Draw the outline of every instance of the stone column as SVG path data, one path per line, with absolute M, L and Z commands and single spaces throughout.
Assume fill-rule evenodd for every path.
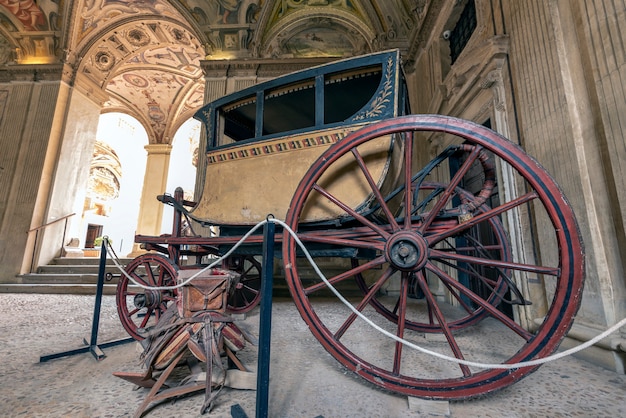
M 160 235 L 162 222 L 163 208 L 163 204 L 157 200 L 157 196 L 163 194 L 166 190 L 169 165 L 172 146 L 169 144 L 150 144 L 145 146 L 147 153 L 147 160 L 137 225 L 137 234 L 146 235 Z M 136 257 L 144 252 L 136 243 L 129 257 Z

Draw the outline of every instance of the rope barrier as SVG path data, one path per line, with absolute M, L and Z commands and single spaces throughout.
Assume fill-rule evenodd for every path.
M 584 343 L 570 349 L 539 359 L 509 364 L 494 364 L 475 362 L 456 358 L 432 351 L 397 336 L 380 327 L 359 311 L 347 300 L 341 294 L 327 279 L 321 271 L 306 248 L 297 235 L 285 222 L 273 218 L 269 218 L 256 225 L 247 233 L 225 254 L 183 282 L 173 286 L 147 286 L 134 280 L 123 268 L 116 259 L 112 258 L 115 265 L 134 284 L 145 289 L 160 290 L 171 290 L 179 288 L 187 284 L 207 270 L 213 267 L 229 256 L 259 228 L 269 222 L 275 223 L 287 230 L 304 254 L 318 276 L 337 297 L 343 303 L 356 315 L 377 331 L 398 342 L 422 353 L 448 361 L 468 366 L 486 369 L 515 369 L 540 365 L 574 354 L 587 348 L 626 325 L 626 317 L 595 337 Z

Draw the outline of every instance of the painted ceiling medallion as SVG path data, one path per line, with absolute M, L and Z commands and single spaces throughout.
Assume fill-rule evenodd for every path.
M 94 64 L 99 70 L 103 71 L 107 71 L 111 69 L 115 64 L 115 58 L 110 52 L 106 51 L 100 51 L 95 54 L 94 60 Z
M 178 28 L 170 28 L 170 33 L 175 41 L 179 44 L 188 45 L 192 44 L 187 34 L 182 30 Z
M 135 47 L 139 47 L 147 45 L 150 41 L 149 36 L 143 31 L 139 29 L 132 29 L 127 33 L 126 37 L 129 42 Z

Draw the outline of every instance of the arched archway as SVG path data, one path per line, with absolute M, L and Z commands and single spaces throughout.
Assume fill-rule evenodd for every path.
M 144 148 L 148 143 L 148 136 L 141 123 L 127 114 L 114 112 L 102 114 L 99 119 L 96 141 L 90 172 L 90 177 L 84 199 L 81 221 L 73 232 L 85 247 L 89 247 L 89 231 L 100 226 L 100 235 L 109 236 L 115 250 L 121 255 L 129 253 L 132 249 L 137 222 L 147 156 Z M 115 186 L 108 181 L 111 176 L 104 173 L 101 180 L 96 179 L 101 172 L 117 163 L 119 167 L 111 167 L 111 171 L 117 170 L 113 175 L 117 176 L 118 189 L 115 194 L 110 193 Z M 77 196 L 77 200 L 81 200 L 82 196 Z

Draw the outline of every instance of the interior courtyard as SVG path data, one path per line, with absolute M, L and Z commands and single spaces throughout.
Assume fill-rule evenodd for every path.
M 314 139 L 330 137 L 337 150 L 343 138 L 358 143 L 349 125 L 368 118 L 388 133 L 400 136 L 388 121 L 402 116 L 418 133 L 386 167 L 362 171 L 380 204 L 366 214 L 341 206 L 340 220 L 356 235 L 359 221 L 390 242 L 383 248 L 368 235 L 347 253 L 336 249 L 353 235 L 320 234 L 310 239 L 315 245 L 335 239 L 332 251 L 319 250 L 321 269 L 339 283 L 352 271 L 346 293 L 357 309 L 387 318 L 400 338 L 405 332 L 397 319 L 408 315 L 399 305 L 445 302 L 441 312 L 428 310 L 429 326 L 416 320 L 408 326 L 435 347 L 446 339 L 428 339 L 429 332 L 440 327 L 458 360 L 463 358 L 452 335 L 464 341 L 466 325 L 455 318 L 449 331 L 438 315 L 479 301 L 462 297 L 452 281 L 463 282 L 461 276 L 480 276 L 459 257 L 446 265 L 443 247 L 428 243 L 453 221 L 462 225 L 466 207 L 485 217 L 502 208 L 487 227 L 496 239 L 480 247 L 501 250 L 493 265 L 499 280 L 488 299 L 487 314 L 470 312 L 467 319 L 490 344 L 507 346 L 506 338 L 487 327 L 495 317 L 532 345 L 534 332 L 562 351 L 584 344 L 626 318 L 626 31 L 626 0 L 0 0 L 0 293 L 3 340 L 0 382 L 19 381 L 0 409 L 7 416 L 125 416 L 133 413 L 145 394 L 110 373 L 134 369 L 138 355 L 133 343 L 112 348 L 106 359 L 93 365 L 93 373 L 107 373 L 105 384 L 59 372 L 59 368 L 91 370 L 93 358 L 64 358 L 32 367 L 37 355 L 62 350 L 90 332 L 94 294 L 104 292 L 103 338 L 124 338 L 136 324 L 124 321 L 119 294 L 124 275 L 109 264 L 108 282 L 97 291 L 98 265 L 105 244 L 131 272 L 153 262 L 172 279 L 196 258 L 205 264 L 232 247 L 235 238 L 270 216 L 294 226 L 307 215 L 308 186 L 331 201 L 350 200 L 360 187 L 348 182 L 346 197 L 319 185 L 313 167 L 331 172 L 333 161 L 297 159 L 280 147 L 308 145 L 308 132 L 323 122 L 335 130 Z M 314 270 L 289 263 L 302 255 L 280 230 L 272 266 L 275 321 L 272 344 L 280 355 L 272 358 L 273 385 L 269 416 L 624 416 L 626 380 L 626 326 L 567 358 L 545 365 L 526 379 L 470 401 L 423 407 L 403 387 L 399 364 L 361 382 L 350 350 L 326 334 L 326 323 L 336 323 L 308 295 L 324 285 L 309 285 Z M 436 225 L 426 235 L 409 230 L 409 221 L 384 207 L 390 201 L 408 212 L 411 202 L 375 176 L 380 172 L 406 179 L 406 194 L 435 196 L 455 181 L 449 202 L 428 201 L 437 209 L 418 217 L 415 224 Z M 49 387 L 78 378 L 100 387 L 104 406 L 95 406 L 99 395 L 82 393 L 86 401 L 77 400 L 78 381 L 70 385 L 71 401 L 55 388 L 46 399 L 20 393 L 39 375 Z M 238 402 L 251 417 L 256 392 L 229 390 L 217 396 L 214 413 L 229 417 Z M 200 396 L 152 409 L 151 416 L 199 416 Z M 366 94 L 367 80 L 377 77 L 370 111 L 331 118 Z M 226 268 L 249 262 L 258 273 L 255 292 L 260 290 L 261 239 L 251 252 L 226 262 Z M 261 316 L 256 298 L 253 309 L 237 316 L 255 335 Z M 475 143 L 487 147 L 491 154 L 459 157 L 448 149 L 469 151 Z M 311 118 L 283 144 L 277 131 Z M 461 227 L 446 235 L 459 252 L 472 242 L 460 241 Z M 383 286 L 371 278 L 388 268 L 398 273 Z M 384 81 L 393 89 L 395 110 L 384 117 L 380 110 L 391 96 Z M 341 302 L 324 294 L 319 305 L 334 313 Z M 368 341 L 355 342 L 357 357 L 375 352 Z M 421 259 L 406 267 L 406 240 Z M 336 86 L 353 79 L 363 80 L 347 95 Z M 543 324 L 553 324 L 558 337 L 543 336 Z M 362 167 L 371 162 L 354 148 L 351 152 Z M 430 276 L 410 275 L 411 268 L 430 268 Z M 358 321 L 349 312 L 339 334 Z M 368 70 L 347 67 L 361 56 Z M 303 372 L 306 385 L 279 358 Z M 16 355 L 27 338 L 33 339 L 27 352 Z M 447 126 L 423 130 L 433 119 Z M 244 362 L 255 363 L 254 355 L 241 351 Z M 372 70 L 376 56 L 391 57 Z M 258 153 L 272 158 L 241 161 Z M 205 245 L 222 236 L 223 247 Z M 330 356 L 349 358 L 340 367 Z M 376 385 L 384 374 L 394 383 Z M 280 100 L 284 108 L 268 117 Z M 329 104 L 333 85 L 338 102 Z M 316 107 L 310 116 L 304 98 Z M 570 384 L 584 385 L 582 396 Z M 456 133 L 463 140 L 456 144 L 449 137 Z M 412 152 L 412 160 L 393 166 Z M 39 383 L 32 390 L 48 394 Z M 466 379 L 475 374 L 460 367 Z M 213 215 L 214 207 L 231 206 Z M 303 80 L 292 74 L 314 74 Z M 259 136 L 267 147 L 255 147 Z M 464 158 L 476 158 L 472 169 Z M 23 329 L 38 330 L 28 338 Z M 462 180 L 455 170 L 467 170 Z M 512 299 L 505 309 L 497 304 Z

